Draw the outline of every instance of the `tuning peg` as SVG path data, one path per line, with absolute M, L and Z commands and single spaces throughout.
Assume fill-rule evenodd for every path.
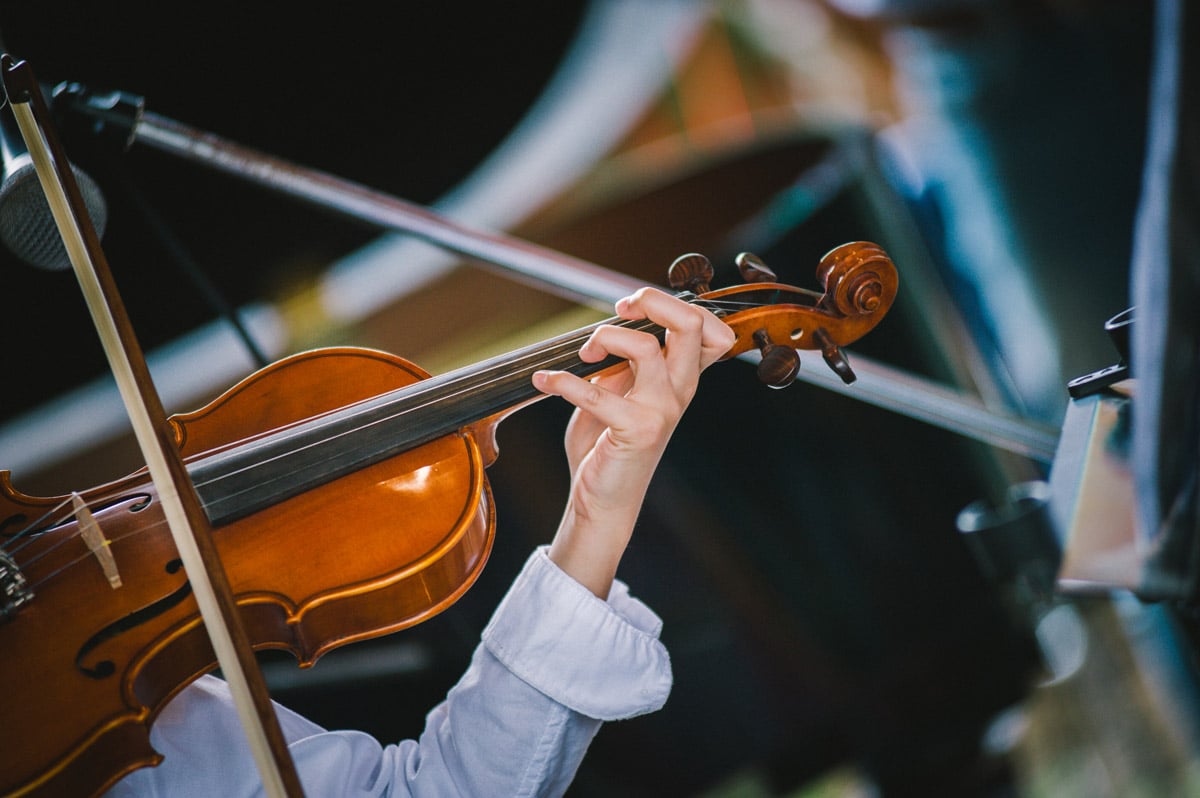
M 756 371 L 760 381 L 774 388 L 781 388 L 791 384 L 799 373 L 800 361 L 798 353 L 791 347 L 774 344 L 770 339 L 765 329 L 759 329 L 753 334 L 753 338 L 763 356 Z
M 769 282 L 777 282 L 777 275 L 755 254 L 748 252 L 742 252 L 736 256 L 735 261 L 744 283 Z
M 842 380 L 846 384 L 850 384 L 856 381 L 856 377 L 841 349 L 831 340 L 824 328 L 819 328 L 814 332 L 813 337 L 820 346 L 824 360 L 829 366 Z
M 698 253 L 690 253 L 678 257 L 670 266 L 668 272 L 669 283 L 675 291 L 689 291 L 697 295 L 707 293 L 709 289 L 709 285 L 714 275 L 714 270 L 708 258 Z

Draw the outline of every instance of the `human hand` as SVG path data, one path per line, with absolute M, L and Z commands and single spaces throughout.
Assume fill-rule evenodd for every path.
M 617 316 L 630 320 L 647 318 L 667 330 L 663 346 L 651 334 L 610 325 L 598 328 L 579 351 L 584 362 L 598 362 L 611 354 L 627 360 L 628 364 L 587 380 L 566 372 L 538 372 L 533 377 L 535 388 L 562 397 L 576 406 L 564 440 L 573 481 L 566 509 L 548 555 L 562 569 L 601 598 L 607 597 L 618 563 L 628 543 L 651 478 L 672 433 L 695 392 L 700 373 L 727 352 L 736 339 L 733 331 L 710 312 L 648 287 L 616 303 Z

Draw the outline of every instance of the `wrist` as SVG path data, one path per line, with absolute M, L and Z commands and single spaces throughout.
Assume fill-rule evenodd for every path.
M 621 558 L 631 537 L 636 513 L 629 517 L 606 517 L 602 519 L 581 516 L 570 502 L 546 555 L 565 573 L 601 599 L 607 598 Z

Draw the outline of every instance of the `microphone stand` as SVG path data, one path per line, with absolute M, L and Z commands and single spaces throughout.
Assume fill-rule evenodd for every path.
M 525 240 L 460 224 L 424 207 L 317 170 L 295 165 L 145 110 L 143 98 L 124 92 L 96 93 L 76 83 L 62 83 L 53 92 L 55 112 L 79 114 L 123 138 L 126 148 L 138 143 L 210 168 L 316 207 L 387 230 L 408 234 L 463 256 L 496 267 L 526 283 L 606 312 L 615 301 L 644 286 L 640 280 Z M 1058 432 L 1031 421 L 999 415 L 978 401 L 921 377 L 855 355 L 855 371 L 859 379 L 850 390 L 835 375 L 814 369 L 801 369 L 797 378 L 1046 464 L 1052 463 L 1058 440 Z

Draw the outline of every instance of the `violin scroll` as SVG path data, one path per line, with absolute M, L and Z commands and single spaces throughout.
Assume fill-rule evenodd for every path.
M 866 242 L 852 242 L 833 249 L 822 258 L 817 268 L 817 277 L 825 291 L 822 305 L 843 315 L 870 314 L 879 309 L 884 300 L 885 293 L 889 293 L 888 305 L 896 290 L 895 268 L 890 259 L 879 246 Z M 888 275 L 892 279 L 888 287 Z

